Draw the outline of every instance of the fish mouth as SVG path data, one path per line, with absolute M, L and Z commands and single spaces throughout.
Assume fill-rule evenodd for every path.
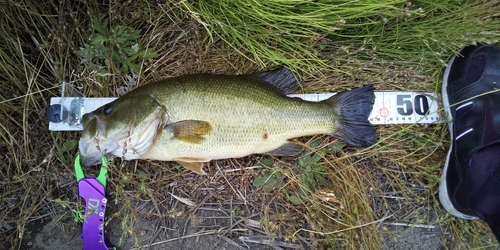
M 83 116 L 83 132 L 79 142 L 80 160 L 80 164 L 86 167 L 99 164 L 103 155 L 97 146 L 96 139 L 95 137 L 98 135 L 98 125 L 99 121 L 97 116 L 92 114 L 93 113 L 88 113 Z
M 96 115 L 90 114 L 84 115 L 84 127 L 82 135 L 79 141 L 80 160 L 80 164 L 85 167 L 101 164 L 103 156 L 109 157 L 113 155 L 126 160 L 131 160 L 140 158 L 154 143 L 160 129 L 161 119 L 154 119 L 138 127 L 131 124 L 127 127 L 126 125 L 122 130 L 117 129 L 110 131 L 107 130 L 106 121 Z
M 85 167 L 101 164 L 103 155 L 108 158 L 112 155 L 116 155 L 118 148 L 124 143 L 126 136 L 121 136 L 121 144 L 113 138 L 104 138 L 97 134 L 92 137 L 88 138 L 82 136 L 79 141 L 80 160 L 80 164 Z
M 80 164 L 85 167 L 96 165 L 100 164 L 103 156 L 103 154 L 98 148 L 94 140 L 94 138 L 86 139 L 81 138 L 79 142 L 80 160 Z

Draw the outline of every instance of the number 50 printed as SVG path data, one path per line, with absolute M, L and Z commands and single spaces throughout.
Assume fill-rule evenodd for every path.
M 397 110 L 398 114 L 404 116 L 409 116 L 414 114 L 412 113 L 417 113 L 415 114 L 423 116 L 429 113 L 429 103 L 427 97 L 423 95 L 415 95 L 412 101 L 412 95 L 397 95 Z

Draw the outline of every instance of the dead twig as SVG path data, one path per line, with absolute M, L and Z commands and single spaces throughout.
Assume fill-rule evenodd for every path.
M 222 239 L 228 243 L 236 247 L 241 250 L 247 249 L 249 249 L 241 246 L 236 242 L 229 238 L 225 236 L 217 236 L 221 239 Z
M 299 244 L 290 243 L 281 241 L 278 241 L 269 236 L 240 236 L 239 239 L 240 241 L 254 243 L 263 244 L 271 246 L 275 246 L 288 248 L 297 249 L 302 249 L 302 246 Z

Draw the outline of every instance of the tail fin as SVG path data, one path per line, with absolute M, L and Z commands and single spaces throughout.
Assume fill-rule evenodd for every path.
M 366 147 L 370 146 L 376 142 L 376 136 L 375 127 L 367 120 L 373 108 L 375 97 L 373 90 L 373 85 L 369 84 L 359 88 L 339 93 L 324 101 L 326 103 L 334 108 L 337 120 L 335 127 L 335 132 L 331 135 L 342 140 L 351 145 Z

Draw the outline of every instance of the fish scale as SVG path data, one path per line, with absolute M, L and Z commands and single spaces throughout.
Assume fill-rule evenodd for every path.
M 208 81 L 200 81 L 204 76 L 199 76 L 186 76 L 172 84 L 172 88 L 165 86 L 163 90 L 155 92 L 158 99 L 168 107 L 167 113 L 173 123 L 184 120 L 203 120 L 215 125 L 211 134 L 206 136 L 206 141 L 201 144 L 191 144 L 181 141 L 158 139 L 158 144 L 147 152 L 144 157 L 154 157 L 160 160 L 170 160 L 183 157 L 194 157 L 192 152 L 196 152 L 196 158 L 215 159 L 239 157 L 254 153 L 264 153 L 282 145 L 290 138 L 315 134 L 327 133 L 332 131 L 334 122 L 331 110 L 325 103 L 304 102 L 299 99 L 294 99 L 285 97 L 272 88 L 268 88 L 267 84 L 248 84 L 241 78 L 235 77 L 219 81 L 219 77 L 213 77 Z M 152 84 L 166 85 L 160 82 L 151 84 L 151 89 L 156 87 Z M 267 140 L 263 135 L 267 133 Z M 237 121 L 233 118 L 238 115 Z M 163 134 L 159 136 L 169 136 Z

